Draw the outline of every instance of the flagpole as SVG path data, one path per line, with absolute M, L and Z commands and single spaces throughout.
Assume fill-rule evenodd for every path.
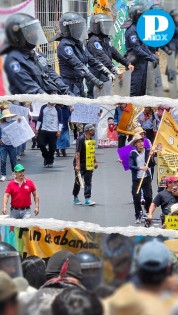
M 157 139 L 160 127 L 162 123 L 164 115 L 165 115 L 166 110 L 165 109 L 159 125 L 154 141 L 152 147 L 154 147 L 154 144 Z M 145 176 L 146 171 L 144 171 L 140 182 L 136 193 L 137 194 L 139 193 L 143 180 Z M 154 151 L 153 149 L 153 153 L 149 155 L 149 157 L 146 164 L 146 166 L 147 168 L 150 161 L 151 157 L 154 152 Z

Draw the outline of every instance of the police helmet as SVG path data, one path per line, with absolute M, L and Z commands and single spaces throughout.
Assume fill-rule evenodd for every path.
M 21 48 L 33 48 L 38 44 L 42 44 L 47 43 L 47 40 L 40 23 L 39 20 L 38 20 L 31 16 L 27 14 L 23 13 L 16 13 L 18 14 L 11 15 L 6 22 L 5 27 L 5 31 L 7 39 L 10 45 L 14 47 Z
M 61 17 L 60 22 L 59 24 L 61 33 L 63 37 L 70 37 L 76 40 L 81 40 L 81 41 L 88 38 L 88 36 L 86 26 L 86 20 L 79 14 L 75 12 L 65 12 Z
M 100 285 L 101 281 L 102 281 L 103 269 L 103 265 L 101 261 L 94 253 L 87 251 L 83 251 L 76 254 L 76 255 L 80 263 L 82 271 L 82 279 L 81 281 L 84 286 L 89 290 L 93 290 Z
M 154 4 L 149 8 L 152 9 L 160 9 L 164 10 L 163 6 L 159 3 L 155 4 Z
M 4 271 L 9 274 L 12 278 L 18 277 L 22 277 L 22 271 L 21 260 L 19 252 L 12 246 L 9 244 L 5 242 L 0 242 L 0 270 Z
M 92 16 L 90 20 L 90 24 L 89 33 L 92 33 L 98 35 L 103 34 L 101 35 L 112 36 L 113 34 L 113 20 L 106 14 L 96 14 Z
M 132 22 L 137 23 L 138 20 L 141 15 L 143 14 L 144 10 L 143 6 L 139 5 L 133 5 L 135 6 L 131 6 L 129 10 L 129 16 L 132 21 Z

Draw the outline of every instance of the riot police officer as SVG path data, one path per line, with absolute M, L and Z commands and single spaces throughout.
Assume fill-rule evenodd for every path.
M 89 34 L 89 38 L 87 42 L 87 48 L 92 55 L 101 62 L 114 74 L 118 74 L 118 70 L 113 64 L 112 59 L 120 63 L 126 67 L 133 72 L 134 68 L 132 64 L 115 49 L 111 42 L 110 37 L 113 33 L 113 21 L 108 15 L 104 14 L 96 14 L 91 17 L 90 23 Z M 107 77 L 97 70 L 92 67 L 91 66 L 90 70 L 98 79 L 103 81 L 107 81 Z M 88 83 L 90 93 L 92 94 L 93 86 Z
M 21 260 L 19 252 L 11 245 L 5 242 L 0 242 L 0 269 L 1 271 L 5 271 L 7 273 L 13 278 L 18 277 L 22 277 L 22 271 Z
M 81 282 L 87 289 L 92 291 L 94 290 L 101 284 L 103 276 L 103 264 L 101 260 L 93 253 L 88 251 L 82 251 L 76 254 L 76 255 L 80 263 L 82 274 L 82 278 Z
M 84 45 L 83 42 L 88 36 L 86 28 L 86 22 L 84 18 L 79 14 L 74 12 L 66 12 L 61 16 L 60 23 L 60 28 L 61 34 L 57 37 L 60 42 L 57 51 L 61 76 L 62 76 L 64 82 L 68 85 L 70 89 L 75 95 L 80 96 L 84 96 L 84 91 L 83 80 L 84 78 L 88 81 L 100 88 L 103 86 L 103 82 L 95 77 L 88 69 L 87 64 L 91 65 L 100 72 L 104 73 L 107 77 L 110 75 L 110 71 L 100 62 L 94 58 L 93 58 Z
M 126 28 L 125 36 L 126 48 L 127 50 L 126 55 L 129 60 L 134 64 L 135 68 L 131 75 L 131 83 L 130 96 L 138 96 L 145 95 L 146 89 L 146 85 L 147 63 L 148 61 L 153 62 L 154 67 L 156 67 L 158 63 L 157 57 L 150 51 L 146 45 L 142 43 L 137 34 L 136 26 L 139 18 L 143 12 L 143 7 L 139 5 L 135 5 L 130 8 L 129 13 L 130 21 L 127 21 L 127 23 L 123 24 L 122 28 Z
M 36 45 L 47 43 L 47 40 L 41 26 L 39 21 L 28 14 L 23 13 L 19 13 L 10 16 L 5 25 L 6 41 L 1 49 L 0 54 L 8 53 L 5 62 L 4 67 L 9 83 L 9 89 L 12 94 L 35 94 L 39 93 L 58 94 L 70 94 L 69 88 L 64 83 L 60 77 L 49 65 L 44 55 L 35 51 Z
M 175 30 L 174 35 L 172 39 L 169 44 L 170 50 L 171 48 L 174 52 L 175 50 L 176 56 L 178 53 L 178 9 L 172 9 L 170 12 L 170 14 L 174 21 L 175 25 Z

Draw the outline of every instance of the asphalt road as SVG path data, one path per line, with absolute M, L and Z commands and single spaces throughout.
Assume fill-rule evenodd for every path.
M 92 195 L 91 199 L 95 201 L 96 205 L 92 207 L 80 206 L 73 205 L 73 199 L 72 192 L 74 180 L 74 174 L 72 162 L 75 150 L 74 144 L 67 151 L 68 155 L 66 158 L 62 157 L 55 158 L 54 167 L 48 169 L 43 167 L 43 161 L 40 150 L 30 150 L 31 144 L 30 141 L 27 146 L 26 154 L 22 158 L 20 162 L 26 167 L 26 176 L 35 181 L 40 198 L 40 211 L 39 218 L 52 218 L 69 221 L 82 221 L 94 223 L 109 227 L 134 225 L 134 208 L 132 203 L 131 186 L 131 175 L 130 171 L 125 172 L 121 164 L 116 162 L 118 158 L 116 148 L 97 149 L 97 159 L 99 163 L 99 168 L 94 171 L 93 180 Z M 0 199 L 1 205 L 4 191 L 8 181 L 0 183 Z M 153 186 L 154 196 L 156 193 L 156 175 L 153 182 Z M 11 173 L 10 166 L 8 161 L 7 175 L 10 179 Z M 79 197 L 82 202 L 85 202 L 82 188 Z

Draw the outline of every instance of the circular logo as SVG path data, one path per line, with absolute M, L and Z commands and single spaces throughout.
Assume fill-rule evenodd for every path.
M 137 23 L 137 32 L 140 39 L 143 43 L 149 46 L 154 47 L 160 47 L 165 45 L 169 43 L 171 40 L 174 34 L 175 30 L 175 26 L 174 22 L 172 18 L 168 13 L 163 10 L 159 9 L 152 9 L 154 10 L 149 10 L 144 12 L 140 17 Z

